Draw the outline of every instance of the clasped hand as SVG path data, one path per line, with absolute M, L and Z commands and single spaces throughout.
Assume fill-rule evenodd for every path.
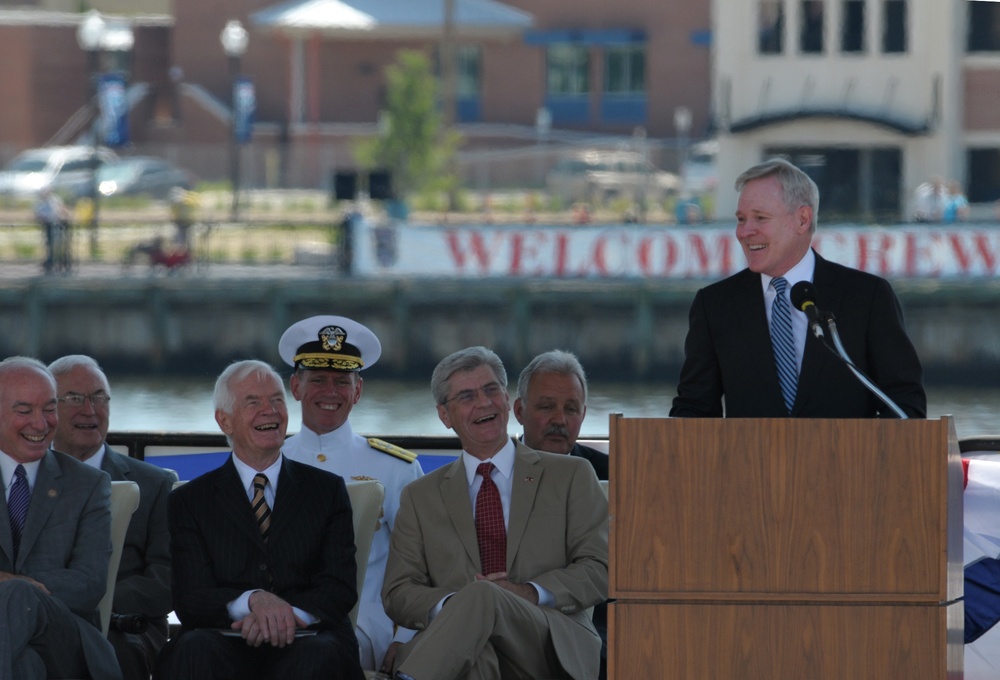
M 257 647 L 264 643 L 277 647 L 283 647 L 293 642 L 297 628 L 305 628 L 308 624 L 295 614 L 290 604 L 272 593 L 258 590 L 251 595 L 248 602 L 251 613 L 231 625 L 232 629 L 240 631 L 249 646 Z
M 515 583 L 508 580 L 508 572 L 498 572 L 488 575 L 476 574 L 475 579 L 489 581 L 527 600 L 533 604 L 538 604 L 538 593 L 535 587 L 530 584 Z

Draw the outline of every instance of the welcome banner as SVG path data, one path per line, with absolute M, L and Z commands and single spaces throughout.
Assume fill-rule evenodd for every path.
M 361 276 L 391 276 L 593 278 L 719 279 L 746 267 L 734 227 L 707 226 L 686 228 L 633 225 L 582 226 L 429 226 L 405 223 L 389 225 L 362 224 L 354 233 L 354 271 Z M 950 227 L 906 225 L 890 227 L 819 227 L 813 245 L 826 259 L 889 278 L 952 279 L 986 279 L 1000 277 L 1000 225 L 969 225 Z

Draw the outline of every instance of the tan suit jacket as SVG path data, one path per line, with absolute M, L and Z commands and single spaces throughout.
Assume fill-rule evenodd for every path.
M 507 569 L 513 582 L 534 582 L 554 595 L 553 607 L 541 607 L 549 624 L 552 641 L 562 667 L 572 678 L 597 678 L 601 642 L 591 620 L 590 608 L 607 599 L 608 525 L 607 501 L 590 464 L 582 458 L 538 452 L 516 442 L 507 538 Z M 472 582 L 481 568 L 472 504 L 461 458 L 409 484 L 403 491 L 382 591 L 387 613 L 397 624 L 422 631 L 429 625 L 429 612 L 442 599 Z

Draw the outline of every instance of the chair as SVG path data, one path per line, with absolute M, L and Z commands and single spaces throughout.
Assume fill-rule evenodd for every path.
M 351 626 L 356 626 L 361 595 L 367 568 L 368 559 L 373 539 L 380 517 L 385 493 L 383 485 L 376 480 L 346 481 L 346 485 L 353 512 L 353 522 L 356 548 L 357 584 L 358 601 L 350 613 Z
M 99 604 L 100 619 L 102 632 L 107 635 L 110 623 L 115 589 L 118 571 L 127 531 L 132 515 L 138 507 L 140 499 L 140 490 L 137 483 L 129 481 L 112 481 L 110 505 L 111 509 L 111 530 L 112 552 L 109 564 L 106 591 Z
M 599 480 L 599 483 L 607 498 L 609 491 L 609 481 L 607 480 Z

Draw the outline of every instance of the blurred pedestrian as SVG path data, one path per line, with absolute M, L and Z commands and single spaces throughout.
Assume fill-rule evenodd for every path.
M 34 207 L 34 216 L 39 225 L 43 230 L 45 241 L 46 255 L 42 265 L 46 274 L 56 268 L 68 269 L 68 259 L 65 255 L 64 246 L 69 217 L 68 211 L 61 198 L 48 187 L 44 187 L 40 192 Z
M 960 184 L 956 181 L 949 181 L 946 186 L 947 194 L 946 204 L 942 214 L 942 222 L 947 223 L 952 223 L 963 222 L 969 217 L 969 203 L 963 192 Z

